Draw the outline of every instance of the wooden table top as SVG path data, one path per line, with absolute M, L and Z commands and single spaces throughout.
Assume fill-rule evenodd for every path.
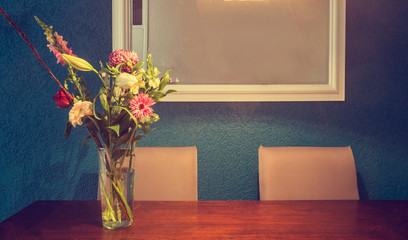
M 145 201 L 135 202 L 134 209 L 134 221 L 131 227 L 118 230 L 107 230 L 102 227 L 99 205 L 98 201 L 37 201 L 0 224 L 0 239 L 383 239 L 408 239 L 408 201 L 399 200 L 374 201 L 208 201 L 176 202 Z

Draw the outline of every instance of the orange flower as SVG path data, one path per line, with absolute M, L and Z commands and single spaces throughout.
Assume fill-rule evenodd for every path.
M 92 103 L 88 101 L 84 101 L 78 100 L 80 101 L 76 102 L 72 108 L 69 113 L 69 121 L 74 127 L 77 125 L 82 125 L 82 117 L 86 116 L 87 115 L 93 115 L 92 104 Z

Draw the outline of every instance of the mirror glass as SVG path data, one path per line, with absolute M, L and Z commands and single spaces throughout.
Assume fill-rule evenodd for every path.
M 173 75 L 183 80 L 183 84 L 305 84 L 312 83 L 323 84 L 328 82 L 329 34 L 329 1 L 325 0 L 226 1 L 222 0 L 166 0 L 166 1 L 149 1 L 148 51 L 152 53 L 159 69 L 174 68 Z
M 344 101 L 345 45 L 345 10 L 346 0 L 153 0 L 133 0 L 133 25 L 131 33 L 132 48 L 144 61 L 147 53 L 151 53 L 155 64 L 160 70 L 173 69 L 171 77 L 180 79 L 180 83 L 171 86 L 179 92 L 168 97 L 165 101 Z M 121 1 L 113 1 L 113 29 L 128 31 L 126 17 L 126 4 L 120 9 Z M 113 36 L 114 42 L 122 42 L 120 33 Z M 122 39 L 125 43 L 129 34 Z

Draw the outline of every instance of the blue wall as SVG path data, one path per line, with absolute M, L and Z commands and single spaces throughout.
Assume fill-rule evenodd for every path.
M 140 142 L 140 146 L 182 146 L 197 145 L 198 151 L 199 200 L 258 200 L 257 177 L 257 152 L 259 145 L 270 146 L 351 146 L 354 153 L 358 175 L 360 195 L 362 199 L 408 199 L 408 142 L 407 138 L 408 98 L 407 72 L 408 68 L 408 8 L 406 0 L 373 0 L 369 1 L 353 0 L 347 2 L 346 89 L 346 102 L 258 103 L 159 103 L 155 109 L 162 119 L 153 126 L 158 129 Z M 82 144 L 86 133 L 83 128 L 76 128 L 68 140 L 64 139 L 63 133 L 68 111 L 55 108 L 52 97 L 59 89 L 33 55 L 25 43 L 5 20 L 0 19 L 0 147 L 0 221 L 20 210 L 35 200 L 46 199 L 95 199 L 97 163 L 94 145 L 89 148 Z M 1 5 L 28 36 L 53 72 L 62 81 L 66 75 L 65 68 L 55 64 L 56 60 L 46 47 L 46 41 L 41 29 L 34 20 L 34 14 L 51 26 L 69 42 L 75 54 L 98 66 L 98 60 L 107 61 L 111 46 L 111 0 L 48 0 L 24 1 L 4 0 Z M 91 74 L 85 74 L 87 82 L 94 93 L 99 81 Z

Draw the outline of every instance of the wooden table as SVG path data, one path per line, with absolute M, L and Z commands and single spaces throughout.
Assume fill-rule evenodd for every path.
M 6 220 L 0 223 L 0 239 L 383 239 L 408 239 L 408 201 L 387 200 L 389 201 L 209 201 L 187 202 L 135 202 L 134 211 L 135 218 L 132 226 L 118 230 L 109 230 L 102 228 L 100 217 L 99 205 L 97 201 L 38 201 Z

